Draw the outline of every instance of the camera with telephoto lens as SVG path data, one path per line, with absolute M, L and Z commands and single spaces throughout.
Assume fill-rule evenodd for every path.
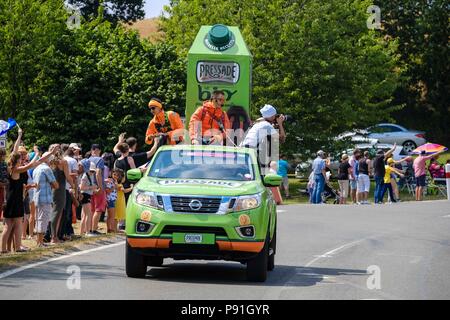
M 288 123 L 292 123 L 294 122 L 294 118 L 290 115 L 284 114 L 284 121 L 282 121 Z M 276 114 L 275 119 L 275 121 L 273 123 L 274 128 L 277 129 L 279 127 L 278 124 L 277 119 L 282 115 L 280 114 Z

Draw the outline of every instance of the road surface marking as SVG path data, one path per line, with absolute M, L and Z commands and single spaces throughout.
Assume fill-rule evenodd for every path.
M 309 267 L 313 264 L 319 260 L 323 258 L 328 258 L 334 256 L 332 255 L 342 250 L 344 250 L 351 247 L 368 239 L 373 237 L 367 237 L 369 238 L 364 238 L 359 240 L 348 243 L 336 248 L 324 253 L 320 255 L 316 255 L 315 258 L 306 264 L 305 267 Z
M 0 279 L 2 279 L 23 271 L 34 268 L 38 266 L 57 261 L 65 259 L 84 254 L 102 250 L 118 246 L 125 244 L 125 241 L 120 241 L 122 242 L 107 245 L 74 253 L 58 257 L 47 259 L 49 260 L 42 261 L 24 266 L 4 272 L 5 273 L 0 273 Z
M 319 260 L 323 258 L 331 258 L 333 254 L 335 254 L 340 251 L 351 247 L 355 245 L 368 239 L 374 238 L 379 235 L 375 235 L 373 236 L 367 237 L 354 241 L 350 242 L 338 247 L 331 250 L 320 255 L 315 255 L 315 258 L 309 262 L 303 267 L 300 269 L 306 269 L 314 263 Z M 296 283 L 294 277 L 302 276 L 302 273 L 296 273 L 287 278 L 283 286 L 276 288 L 271 289 L 264 295 L 262 299 L 276 300 L 280 299 L 282 292 L 290 288 L 294 287 L 292 284 Z M 325 275 L 318 275 L 323 277 L 327 275 Z M 331 283 L 330 281 L 326 284 Z
M 441 216 L 444 218 L 450 218 L 450 215 L 445 215 L 447 216 Z

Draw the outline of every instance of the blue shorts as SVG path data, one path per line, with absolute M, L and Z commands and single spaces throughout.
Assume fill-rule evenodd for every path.
M 356 190 L 357 188 L 357 180 L 349 180 L 350 185 L 350 189 L 352 190 Z
M 425 187 L 426 185 L 426 181 L 425 183 L 426 177 L 426 175 L 422 175 L 418 177 L 416 177 L 416 186 L 421 187 Z
M 107 207 L 108 209 L 115 208 L 115 200 L 108 200 L 107 203 Z

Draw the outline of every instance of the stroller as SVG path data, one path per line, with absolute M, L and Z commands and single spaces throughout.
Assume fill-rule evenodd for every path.
M 339 204 L 340 200 L 340 192 L 337 190 L 333 189 L 329 182 L 326 182 L 324 187 L 324 191 L 322 195 L 322 199 L 323 203 L 327 203 L 327 200 L 332 200 L 333 202 L 333 204 Z

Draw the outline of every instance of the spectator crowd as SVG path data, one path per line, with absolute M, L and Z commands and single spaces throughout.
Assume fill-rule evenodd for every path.
M 411 155 L 396 161 L 392 156 L 397 144 L 394 144 L 393 148 L 385 152 L 380 149 L 372 160 L 368 151 L 362 153 L 359 149 L 355 149 L 352 155 L 344 154 L 341 157 L 337 176 L 339 191 L 333 191 L 329 183 L 331 172 L 329 168 L 330 160 L 322 150 L 317 151 L 317 156 L 312 165 L 312 169 L 307 186 L 311 203 L 318 204 L 324 203 L 326 198 L 330 193 L 334 194 L 339 204 L 346 204 L 349 196 L 353 204 L 369 204 L 368 197 L 370 190 L 370 176 L 375 180 L 374 204 L 382 204 L 387 193 L 387 203 L 395 203 L 400 201 L 398 183 L 404 183 L 405 175 L 411 175 L 414 187 L 415 199 L 420 202 L 423 198 L 424 189 L 426 185 L 427 169 L 432 179 L 436 179 L 445 177 L 444 166 L 439 164 L 437 160 L 443 151 L 428 155 L 424 151 L 414 159 Z M 406 169 L 403 169 L 402 162 L 406 163 Z M 428 168 L 425 163 L 430 160 Z

